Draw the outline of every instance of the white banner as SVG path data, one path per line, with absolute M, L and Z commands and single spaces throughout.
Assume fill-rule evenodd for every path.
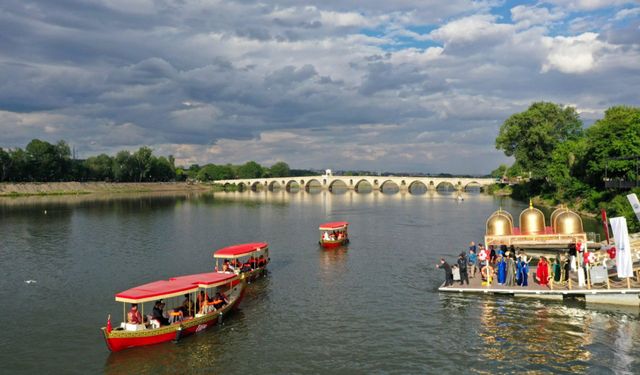
M 638 220 L 640 220 L 640 203 L 635 193 L 633 194 L 626 195 L 631 205 L 632 206 Z
M 617 252 L 616 255 L 616 266 L 618 274 L 618 277 L 622 278 L 633 277 L 632 261 L 630 243 L 626 220 L 623 216 L 609 219 L 613 232 Z

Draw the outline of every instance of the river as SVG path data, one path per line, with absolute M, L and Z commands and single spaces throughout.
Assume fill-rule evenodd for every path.
M 553 373 L 640 374 L 639 310 L 488 296 L 442 295 L 436 290 L 445 275 L 434 266 L 441 256 L 452 260 L 472 240 L 481 243 L 486 218 L 500 206 L 517 216 L 525 204 L 482 194 L 466 194 L 462 203 L 446 193 L 382 193 L 278 191 L 204 194 L 151 194 L 68 196 L 0 199 L 0 290 L 1 310 L 0 362 L 3 373 L 117 374 L 168 373 L 352 374 L 501 373 Z M 213 250 L 229 245 L 257 241 L 269 242 L 271 259 L 269 276 L 250 285 L 240 309 L 220 326 L 180 341 L 110 354 L 99 330 L 110 313 L 117 325 L 122 317 L 122 305 L 113 301 L 115 293 L 140 284 L 177 275 L 211 271 Z M 350 246 L 325 252 L 318 247 L 318 223 L 335 220 L 350 221 Z

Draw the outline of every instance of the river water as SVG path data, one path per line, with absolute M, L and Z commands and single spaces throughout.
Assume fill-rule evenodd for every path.
M 336 373 L 352 374 L 501 373 L 547 373 L 640 374 L 639 310 L 488 296 L 443 295 L 436 290 L 444 274 L 434 266 L 441 256 L 451 259 L 471 241 L 482 241 L 486 217 L 500 206 L 517 216 L 524 204 L 481 194 L 468 194 L 462 203 L 449 194 L 289 192 L 280 191 L 189 195 L 183 194 L 46 197 L 0 199 L 0 299 L 4 304 L 1 310 L 0 371 L 7 374 L 54 373 L 73 374 L 210 373 L 311 374 Z M 122 305 L 113 301 L 115 293 L 140 284 L 177 275 L 209 271 L 212 267 L 212 250 L 232 244 L 266 240 L 271 248 L 270 276 L 251 284 L 240 309 L 220 326 L 180 341 L 110 354 L 99 331 L 109 313 L 118 325 L 122 315 Z M 347 248 L 325 251 L 317 246 L 319 222 L 349 220 L 351 243 Z

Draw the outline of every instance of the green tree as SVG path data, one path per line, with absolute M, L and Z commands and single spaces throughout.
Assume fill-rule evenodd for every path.
M 501 164 L 501 165 L 490 173 L 491 177 L 495 178 L 500 179 L 505 176 L 507 171 L 509 167 L 505 164 Z
M 582 133 L 582 123 L 577 113 L 573 107 L 564 107 L 557 104 L 545 102 L 535 102 L 526 111 L 512 115 L 501 126 L 496 142 L 496 148 L 504 151 L 505 155 L 515 157 L 515 165 L 519 166 L 524 172 L 530 172 L 533 179 L 540 179 L 545 177 L 546 169 L 551 160 L 552 153 L 557 145 L 565 141 L 578 138 Z
M 571 200 L 589 194 L 591 190 L 588 184 L 584 183 L 584 163 L 587 152 L 587 144 L 585 136 L 578 139 L 567 141 L 558 145 L 553 151 L 550 163 L 547 168 L 547 181 L 549 189 L 554 198 L 560 201 Z
M 47 181 L 64 180 L 70 168 L 70 151 L 69 147 L 63 140 L 54 145 L 38 139 L 33 139 L 25 148 L 28 166 L 27 171 L 31 181 Z
M 10 174 L 12 163 L 11 155 L 0 147 L 0 181 L 7 181 L 11 177 Z
M 263 167 L 254 161 L 249 161 L 238 168 L 238 178 L 259 178 L 263 176 Z
M 143 146 L 137 152 L 133 154 L 136 166 L 135 173 L 136 177 L 136 181 L 141 182 L 149 180 L 149 175 L 151 171 L 152 167 L 153 159 L 153 152 L 149 147 Z
M 151 157 L 151 166 L 149 174 L 147 179 L 151 181 L 170 181 L 175 179 L 175 169 L 173 165 L 169 159 L 163 156 L 161 157 Z
M 197 178 L 202 181 L 208 181 L 219 180 L 230 179 L 234 178 L 233 171 L 230 165 L 220 165 L 208 164 L 202 167 L 198 173 Z
M 640 156 L 640 108 L 618 106 L 609 108 L 605 113 L 604 118 L 598 121 L 586 131 L 588 160 L 586 164 L 586 179 L 593 186 L 603 189 L 603 178 L 606 173 L 609 178 L 617 178 L 634 181 L 638 178 L 636 171 L 638 159 L 633 159 Z
M 101 154 L 97 156 L 89 157 L 85 162 L 85 166 L 87 169 L 89 174 L 88 178 L 92 180 L 99 181 L 110 181 L 114 179 L 114 159 L 109 156 L 105 154 Z
M 113 169 L 114 179 L 119 182 L 129 182 L 133 181 L 137 176 L 137 164 L 130 152 L 125 150 L 122 150 L 116 154 L 113 165 Z
M 288 164 L 284 162 L 280 161 L 271 166 L 270 171 L 271 176 L 274 177 L 286 177 L 290 176 L 290 168 Z

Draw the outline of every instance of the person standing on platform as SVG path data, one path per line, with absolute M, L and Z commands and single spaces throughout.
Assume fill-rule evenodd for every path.
M 470 277 L 473 278 L 475 277 L 475 274 L 478 268 L 477 266 L 478 258 L 475 249 L 474 249 L 470 247 L 469 252 L 468 260 L 469 266 Z
M 549 281 L 549 265 L 545 257 L 541 256 L 537 266 L 536 273 L 536 277 L 538 281 L 538 283 L 542 286 L 547 286 Z
M 511 251 L 507 251 L 507 259 L 506 264 L 507 262 L 506 278 L 505 285 L 508 286 L 514 286 L 516 283 L 516 263 L 512 256 L 512 255 Z
M 460 285 L 464 285 L 463 284 L 465 281 L 468 286 L 469 284 L 468 269 L 468 263 L 465 252 L 461 252 L 457 261 L 457 263 L 460 273 Z
M 506 281 L 507 265 L 506 261 L 504 256 L 498 256 L 497 265 L 497 274 L 498 284 L 500 285 L 504 285 Z
M 435 266 L 438 268 L 443 269 L 444 269 L 445 273 L 445 287 L 453 285 L 453 275 L 451 267 L 445 260 L 446 259 L 442 258 L 440 260 L 440 264 Z

